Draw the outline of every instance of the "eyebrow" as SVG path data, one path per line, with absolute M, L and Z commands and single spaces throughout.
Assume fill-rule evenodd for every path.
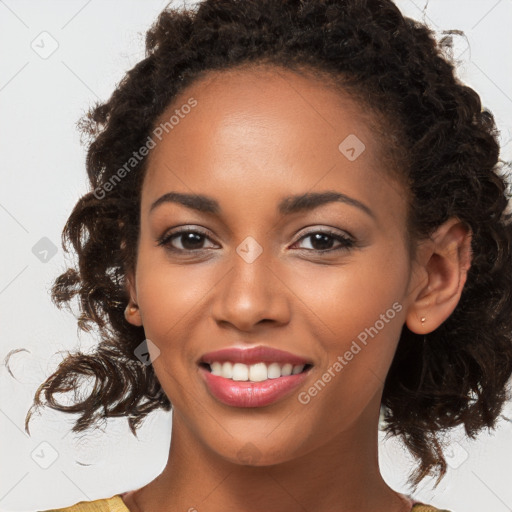
M 281 216 L 290 215 L 295 213 L 309 211 L 326 204 L 334 202 L 339 202 L 356 207 L 361 210 L 374 219 L 375 215 L 370 208 L 361 202 L 342 193 L 334 191 L 325 191 L 323 192 L 313 192 L 289 196 L 281 200 L 278 205 L 278 212 Z M 199 194 L 190 194 L 174 192 L 170 192 L 163 195 L 153 202 L 149 211 L 150 213 L 159 206 L 165 203 L 177 203 L 194 210 L 201 212 L 217 215 L 221 212 L 221 208 L 217 200 L 211 197 Z

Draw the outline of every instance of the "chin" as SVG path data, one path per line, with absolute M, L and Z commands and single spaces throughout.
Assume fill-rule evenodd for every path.
M 254 441 L 233 441 L 228 448 L 231 448 L 227 454 L 225 450 L 220 451 L 214 450 L 221 456 L 231 463 L 238 464 L 244 466 L 263 467 L 276 465 L 288 462 L 299 456 L 292 446 L 289 450 L 284 451 L 282 445 L 278 447 L 274 443 L 269 443 L 268 439 L 263 438 L 262 442 Z

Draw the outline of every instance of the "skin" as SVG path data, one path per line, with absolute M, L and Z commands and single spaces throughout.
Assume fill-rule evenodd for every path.
M 431 238 L 419 244 L 415 260 L 409 255 L 406 239 L 406 190 L 384 169 L 380 141 L 374 133 L 367 110 L 322 82 L 284 70 L 273 68 L 211 73 L 185 90 L 161 118 L 166 119 L 192 96 L 198 103 L 151 151 L 142 190 L 140 235 L 136 268 L 127 275 L 131 309 L 127 308 L 127 322 L 144 326 L 146 336 L 161 352 L 152 351 L 154 370 L 173 407 L 172 440 L 167 466 L 156 479 L 124 498 L 131 512 L 192 510 L 214 512 L 229 510 L 258 511 L 370 512 L 374 510 L 404 512 L 410 508 L 382 479 L 378 465 L 378 419 L 383 386 L 403 325 L 422 335 L 435 329 L 456 309 L 470 264 L 470 232 L 456 219 L 449 219 Z M 401 304 L 401 309 L 307 405 L 300 402 L 296 392 L 266 407 L 244 409 L 224 405 L 211 396 L 199 375 L 196 361 L 206 352 L 231 346 L 244 347 L 264 345 L 285 350 L 314 361 L 310 375 L 299 391 L 308 390 L 347 351 L 360 333 L 377 322 L 395 303 Z M 338 191 L 366 205 L 374 215 L 348 203 L 332 202 L 309 211 L 282 216 L 277 213 L 277 203 L 288 195 L 326 191 Z M 175 203 L 164 203 L 150 212 L 150 205 L 163 194 L 170 192 L 205 194 L 219 201 L 221 214 L 201 213 Z M 194 251 L 181 236 L 168 243 L 183 252 L 172 252 L 156 243 L 159 237 L 178 227 L 205 231 L 208 235 L 196 242 Z M 341 246 L 333 237 L 327 245 L 317 244 L 309 235 L 328 229 L 356 240 L 353 248 L 324 252 Z M 353 162 L 346 158 L 337 147 L 349 134 L 355 134 L 367 147 Z M 250 264 L 235 249 L 250 235 L 264 251 Z M 251 453 L 250 461 L 240 453 Z

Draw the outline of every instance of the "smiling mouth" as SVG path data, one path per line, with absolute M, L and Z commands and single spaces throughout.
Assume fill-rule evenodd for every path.
M 235 381 L 263 382 L 269 380 L 307 372 L 313 366 L 310 364 L 303 364 L 293 365 L 290 363 L 280 363 L 276 362 L 270 363 L 261 362 L 249 365 L 242 363 L 214 361 L 210 363 L 201 362 L 199 365 L 214 375 Z

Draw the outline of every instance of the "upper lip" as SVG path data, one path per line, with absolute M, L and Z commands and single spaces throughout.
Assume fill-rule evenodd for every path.
M 289 363 L 295 365 L 301 365 L 312 364 L 310 361 L 289 352 L 265 346 L 255 346 L 257 347 L 246 348 L 230 347 L 207 353 L 201 356 L 198 362 L 199 363 L 225 362 L 243 363 L 248 365 L 262 362 L 267 363 L 271 363 L 275 362 L 283 364 Z

